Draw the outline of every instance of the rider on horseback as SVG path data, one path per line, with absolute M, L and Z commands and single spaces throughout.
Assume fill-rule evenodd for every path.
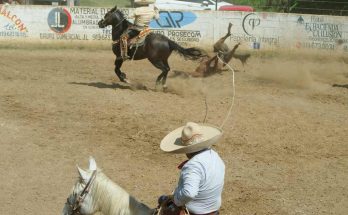
M 121 48 L 121 55 L 123 60 L 126 60 L 130 58 L 128 55 L 128 39 L 135 38 L 133 37 L 137 36 L 140 32 L 149 27 L 150 21 L 153 19 L 159 19 L 159 12 L 156 6 L 143 6 L 135 9 L 133 13 L 134 14 L 127 18 L 131 18 L 130 19 L 134 18 L 133 26 L 129 27 L 121 36 L 120 44 Z
M 174 214 L 184 214 L 182 213 L 171 213 L 170 211 L 180 208 L 185 207 L 191 215 L 218 215 L 222 200 L 221 197 L 224 183 L 225 167 L 224 163 L 218 154 L 211 148 L 214 143 L 215 145 L 222 135 L 222 130 L 213 126 L 211 126 L 190 122 L 185 125 L 169 133 L 161 142 L 160 146 L 163 151 L 171 153 L 177 153 L 186 154 L 188 160 L 178 166 L 181 171 L 179 181 L 173 195 L 167 196 L 163 196 L 159 199 L 159 203 L 164 207 L 169 207 L 163 209 L 163 215 Z

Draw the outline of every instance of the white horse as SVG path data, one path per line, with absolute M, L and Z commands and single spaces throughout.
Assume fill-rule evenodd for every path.
M 130 195 L 123 189 L 112 181 L 99 170 L 97 170 L 97 166 L 95 160 L 90 156 L 89 163 L 89 170 L 84 170 L 78 167 L 79 178 L 75 184 L 67 200 L 63 209 L 62 215 L 73 215 L 77 214 L 84 215 L 91 215 L 100 212 L 105 215 L 151 215 L 156 214 L 157 209 L 152 209 L 140 202 Z

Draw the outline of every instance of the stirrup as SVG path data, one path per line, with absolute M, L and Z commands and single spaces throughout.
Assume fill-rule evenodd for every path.
M 117 59 L 115 60 L 121 60 L 125 61 L 131 59 L 129 56 L 125 57 L 120 56 L 115 58 Z
M 122 59 L 125 60 L 131 59 L 131 57 L 127 55 L 128 56 L 123 56 Z

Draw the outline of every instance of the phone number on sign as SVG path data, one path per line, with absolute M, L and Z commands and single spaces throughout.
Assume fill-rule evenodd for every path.
M 92 37 L 93 40 L 111 40 L 111 35 L 109 34 L 93 34 Z

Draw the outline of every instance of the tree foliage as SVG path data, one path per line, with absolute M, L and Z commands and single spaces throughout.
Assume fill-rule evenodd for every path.
M 285 12 L 295 13 L 316 14 L 320 14 L 337 15 L 348 16 L 348 0 L 227 0 L 233 4 L 242 5 L 249 5 L 254 7 L 258 11 L 264 11 Z

